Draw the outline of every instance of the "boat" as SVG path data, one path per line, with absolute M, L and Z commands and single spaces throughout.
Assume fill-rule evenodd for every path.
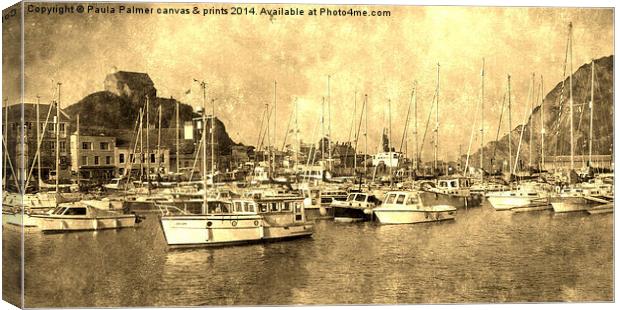
M 480 206 L 483 196 L 477 193 L 472 193 L 470 189 L 471 179 L 464 177 L 445 177 L 437 180 L 436 183 L 430 182 L 424 182 L 421 186 L 422 190 L 420 197 L 425 205 L 448 205 L 457 208 L 464 208 Z
M 141 221 L 141 218 L 133 214 L 124 214 L 118 210 L 110 209 L 111 204 L 104 201 L 84 200 L 79 202 L 67 203 L 62 203 L 52 210 L 44 214 L 32 214 L 29 216 L 38 220 L 39 229 L 44 233 L 57 232 L 82 231 L 127 228 L 133 227 Z M 108 209 L 104 208 L 107 204 Z
M 471 186 L 470 190 L 472 194 L 476 194 L 483 195 L 484 198 L 488 193 L 504 191 L 508 191 L 510 188 L 507 186 L 502 184 L 491 182 L 481 182 L 483 183 L 478 183 Z
M 277 196 L 263 197 L 259 199 L 245 198 L 236 198 L 229 201 L 223 200 L 213 200 L 205 202 L 205 211 L 201 214 L 178 214 L 161 216 L 161 223 L 164 236 L 168 245 L 173 248 L 202 247 L 219 246 L 276 241 L 312 236 L 314 228 L 312 224 L 306 221 L 303 205 L 303 199 L 296 196 L 289 195 L 285 196 Z
M 589 186 L 586 184 L 569 187 L 561 190 L 558 196 L 551 198 L 551 202 L 554 212 L 558 213 L 573 212 L 586 211 L 594 207 L 611 203 L 614 199 L 610 196 L 607 196 L 608 192 L 607 190 L 596 187 Z
M 430 222 L 449 220 L 454 220 L 456 215 L 456 208 L 451 206 L 443 205 L 434 205 L 428 206 L 423 204 L 419 191 L 392 191 L 387 193 L 383 204 L 373 209 L 373 213 L 380 224 L 408 224 Z
M 495 210 L 500 211 L 508 210 L 523 211 L 529 210 L 532 211 L 548 210 L 552 208 L 549 204 L 549 194 L 543 184 L 535 183 L 522 183 L 513 190 L 507 191 L 489 193 L 486 197 L 489 202 Z
M 345 201 L 336 200 L 332 202 L 331 206 L 334 211 L 334 220 L 340 222 L 354 222 L 367 221 L 371 220 L 372 209 L 377 206 L 382 202 L 375 196 L 371 194 L 360 192 L 357 193 L 349 193 Z

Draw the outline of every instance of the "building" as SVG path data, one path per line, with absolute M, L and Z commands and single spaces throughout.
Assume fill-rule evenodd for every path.
M 114 149 L 114 157 L 116 161 L 116 170 L 119 175 L 125 175 L 130 174 L 135 177 L 141 174 L 146 175 L 147 173 L 147 168 L 150 168 L 150 174 L 166 174 L 170 172 L 170 153 L 169 149 L 160 147 L 158 151 L 157 147 L 149 150 L 148 155 L 145 148 L 143 155 L 138 148 L 134 154 L 133 148 L 126 145 L 123 146 L 116 146 Z
M 561 156 L 545 156 L 543 170 L 549 171 L 570 169 L 571 161 L 571 157 L 568 155 Z M 592 155 L 592 160 L 591 167 L 597 169 L 612 170 L 614 169 L 613 156 L 611 155 Z M 588 155 L 575 155 L 573 161 L 575 170 L 580 170 L 587 167 L 589 158 Z
M 111 136 L 99 135 L 78 135 L 74 133 L 70 137 L 71 163 L 71 171 L 76 175 L 79 170 L 80 177 L 96 181 L 104 182 L 109 180 L 114 177 L 116 173 L 115 154 L 116 138 Z
M 61 108 L 58 112 L 60 116 L 56 122 L 56 104 L 38 104 L 39 129 L 37 134 L 37 104 L 31 103 L 24 103 L 7 106 L 3 108 L 3 117 L 9 117 L 5 125 L 4 119 L 2 125 L 3 135 L 6 129 L 8 156 L 6 160 L 11 159 L 3 170 L 3 174 L 12 178 L 11 165 L 17 176 L 18 180 L 26 180 L 28 174 L 30 177 L 29 182 L 37 178 L 40 173 L 42 180 L 55 179 L 56 171 L 56 123 L 58 123 L 59 133 L 59 179 L 67 183 L 71 176 L 70 171 L 69 143 L 67 134 L 70 118 Z M 37 150 L 40 150 L 40 171 L 36 159 Z M 41 141 L 39 146 L 37 142 L 38 135 Z M 24 143 L 22 148 L 21 141 L 23 135 Z

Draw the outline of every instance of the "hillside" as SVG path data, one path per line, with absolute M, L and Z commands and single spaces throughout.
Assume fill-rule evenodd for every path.
M 80 127 L 83 134 L 90 132 L 102 133 L 117 137 L 117 144 L 122 145 L 129 143 L 132 135 L 132 130 L 135 126 L 142 106 L 134 103 L 127 96 L 120 96 L 108 91 L 101 91 L 90 94 L 64 110 L 72 117 L 71 132 L 76 130 L 76 115 L 80 113 Z M 162 106 L 162 143 L 173 152 L 175 151 L 176 106 L 177 100 L 155 97 L 149 105 L 149 116 L 151 143 L 156 143 L 157 131 L 152 129 L 158 125 L 158 107 Z M 220 154 L 230 154 L 231 148 L 235 143 L 229 136 L 223 123 L 216 117 L 215 130 L 216 134 L 217 148 Z M 186 104 L 179 103 L 179 112 L 180 126 L 182 130 L 184 121 L 191 121 L 193 117 L 200 116 L 193 112 L 192 107 Z M 193 147 L 187 146 L 188 142 L 183 144 L 184 153 L 190 153 L 194 151 Z
M 612 153 L 613 131 L 613 55 L 595 60 L 594 106 L 593 123 L 593 148 L 592 153 L 598 155 L 608 155 Z M 559 82 L 544 98 L 545 156 L 570 155 L 570 107 L 568 99 L 569 89 L 569 77 L 563 83 Z M 575 155 L 588 155 L 588 148 L 590 110 L 588 105 L 591 94 L 591 63 L 583 65 L 573 73 L 574 131 L 574 141 Z M 541 108 L 539 104 L 534 109 L 523 134 L 523 139 L 519 156 L 519 161 L 524 168 L 529 162 L 529 152 L 532 147 L 532 160 L 533 166 L 537 166 L 540 161 L 541 153 Z M 508 159 L 508 135 L 506 134 L 496 142 L 492 141 L 484 147 L 485 170 L 492 170 L 492 163 L 495 163 L 495 169 L 499 169 L 500 163 Z M 521 133 L 520 124 L 511 131 L 513 161 L 517 150 Z M 529 130 L 533 130 L 533 140 L 529 141 Z M 479 158 L 479 152 L 475 152 L 472 158 Z M 474 160 L 475 167 L 478 162 Z

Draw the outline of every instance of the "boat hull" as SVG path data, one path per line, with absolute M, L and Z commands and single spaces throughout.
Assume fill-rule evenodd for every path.
M 490 196 L 486 199 L 492 206 L 495 210 L 500 211 L 525 208 L 530 207 L 539 207 L 545 204 L 549 203 L 542 201 L 540 197 L 501 196 Z
M 44 233 L 48 233 L 74 231 L 87 231 L 98 230 L 115 229 L 130 228 L 136 226 L 136 219 L 135 215 L 118 215 L 120 216 L 108 217 L 86 218 L 73 217 L 69 216 L 63 217 L 54 217 L 46 216 L 42 217 L 34 216 L 33 217 L 38 219 L 39 227 Z
M 205 247 L 267 242 L 305 237 L 313 235 L 313 225 L 303 222 L 286 225 L 270 225 L 264 221 L 262 217 L 257 215 L 233 215 L 229 216 L 221 215 L 182 215 L 178 216 L 163 216 L 160 221 L 167 244 L 173 248 Z
M 559 213 L 576 212 L 580 212 L 585 211 L 601 204 L 600 202 L 596 202 L 582 197 L 559 197 L 553 199 L 551 203 L 553 208 L 554 212 Z
M 305 206 L 304 208 L 304 212 L 307 220 L 309 221 L 320 220 L 325 220 L 334 219 L 334 210 L 332 207 L 328 206 L 319 206 L 321 207 L 315 206 Z
M 456 212 L 454 211 L 434 211 L 412 210 L 405 210 L 375 209 L 374 212 L 376 219 L 382 224 L 410 224 L 450 220 L 454 220 Z
M 359 208 L 343 206 L 333 206 L 334 214 L 334 220 L 340 222 L 356 222 L 369 221 L 371 218 L 371 213 L 372 213 L 371 209 Z

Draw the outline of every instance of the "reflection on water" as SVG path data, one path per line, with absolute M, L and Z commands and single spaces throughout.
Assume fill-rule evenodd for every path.
M 156 218 L 147 219 L 140 228 L 116 231 L 86 232 L 52 235 L 26 234 L 25 263 L 26 306 L 128 306 L 233 305 L 443 303 L 482 302 L 569 301 L 608 301 L 613 299 L 613 215 L 557 214 L 548 211 L 528 213 L 497 212 L 485 204 L 480 208 L 459 211 L 456 221 L 413 225 L 394 225 L 380 226 L 369 223 L 344 224 L 327 221 L 317 222 L 313 238 L 286 242 L 222 248 L 168 251 Z M 16 232 L 4 229 L 3 257 L 6 263 L 18 245 Z M 17 281 L 8 274 L 3 278 L 4 290 Z

